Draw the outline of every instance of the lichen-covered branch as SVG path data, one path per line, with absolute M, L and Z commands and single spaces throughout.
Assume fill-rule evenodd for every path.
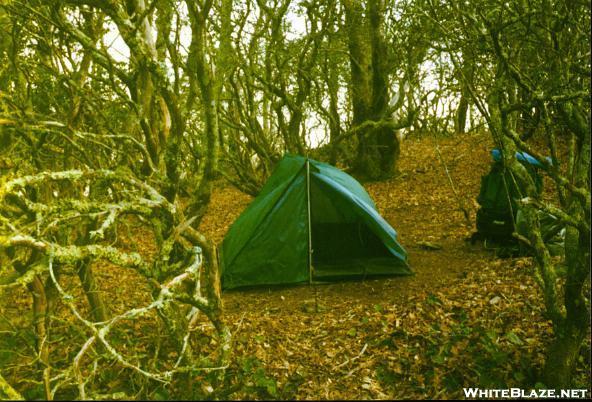
M 87 384 L 90 379 L 82 369 L 88 359 L 97 364 L 97 349 L 107 353 L 108 359 L 151 380 L 167 383 L 177 374 L 193 372 L 197 370 L 223 370 L 228 364 L 231 335 L 222 318 L 217 266 L 214 247 L 202 234 L 191 227 L 196 217 L 185 218 L 177 206 L 172 204 L 153 187 L 124 171 L 94 170 L 76 170 L 47 172 L 5 179 L 0 185 L 0 252 L 15 268 L 15 274 L 2 273 L 0 291 L 17 286 L 29 286 L 46 277 L 59 294 L 61 300 L 89 336 L 81 346 L 70 366 L 51 378 L 45 378 L 48 398 L 52 398 L 61 387 L 70 381 L 77 384 L 80 399 L 89 397 Z M 104 320 L 96 322 L 86 317 L 76 306 L 74 295 L 65 291 L 53 267 L 78 267 L 101 259 L 117 266 L 134 270 L 155 286 L 157 291 L 152 302 L 146 306 L 134 308 Z M 154 311 L 178 310 L 181 304 L 192 310 L 189 321 L 179 343 L 178 358 L 160 370 L 148 369 L 137 359 L 126 354 L 111 338 L 111 333 L 123 323 L 149 316 Z M 152 258 L 122 248 L 114 234 L 127 215 L 136 216 L 149 222 L 157 240 L 157 250 Z M 191 339 L 195 334 L 192 328 L 200 311 L 212 324 L 219 339 L 219 361 L 214 365 L 205 365 L 188 353 Z M 99 183 L 112 192 L 104 191 L 93 197 L 86 196 L 85 187 Z M 75 233 L 80 222 L 88 222 L 86 227 L 94 229 L 73 238 L 63 233 Z M 68 196 L 39 198 L 37 194 L 45 192 L 50 194 L 59 191 Z M 50 381 L 58 381 L 51 390 Z
M 25 398 L 8 383 L 0 373 L 0 399 L 17 400 L 25 400 Z

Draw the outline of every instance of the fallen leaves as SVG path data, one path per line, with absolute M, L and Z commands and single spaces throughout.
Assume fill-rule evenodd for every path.
M 229 387 L 237 387 L 228 397 L 232 399 L 416 399 L 462 398 L 462 386 L 520 386 L 533 382 L 542 364 L 544 349 L 552 334 L 551 324 L 544 317 L 541 293 L 534 280 L 532 259 L 524 257 L 500 260 L 478 246 L 472 247 L 464 240 L 473 229 L 466 226 L 430 140 L 403 142 L 400 164 L 401 175 L 388 181 L 365 184 L 383 215 L 397 231 L 402 244 L 407 248 L 415 276 L 306 286 L 226 292 L 223 296 L 226 320 L 230 324 L 234 339 L 234 359 L 228 374 Z M 460 193 L 470 200 L 477 196 L 481 177 L 488 169 L 490 144 L 483 137 L 466 135 L 461 140 L 439 140 L 440 151 L 449 164 L 450 173 Z M 119 312 L 149 300 L 151 289 L 130 271 L 103 264 L 95 270 L 110 309 Z M 252 198 L 230 187 L 220 187 L 212 195 L 212 202 L 200 229 L 217 243 Z M 155 317 L 147 317 L 121 332 L 122 342 L 134 342 L 135 350 L 152 357 L 159 330 Z M 29 295 L 22 291 L 9 294 L 10 304 L 0 305 L 0 312 L 22 327 L 31 321 Z M 141 226 L 131 226 L 119 239 L 130 248 L 150 256 L 154 252 L 153 239 Z M 62 305 L 56 312 L 62 321 L 55 320 L 54 334 L 67 335 L 68 317 Z M 13 361 L 11 370 L 2 373 L 12 384 L 20 385 L 24 371 Z M 74 278 L 65 277 L 66 289 L 77 294 L 81 311 L 86 310 Z M 198 376 L 194 381 L 205 396 L 219 392 Z M 580 364 L 578 375 L 589 383 L 589 360 Z M 162 398 L 187 391 L 180 387 L 162 391 Z M 477 205 L 466 202 L 474 219 Z M 65 354 L 76 350 L 74 337 L 70 349 L 64 348 Z M 121 388 L 118 373 L 114 369 L 113 380 Z M 216 340 L 203 337 L 203 348 Z M 0 320 L 0 330 L 14 331 Z M 33 367 L 34 353 L 24 360 Z M 8 360 L 0 353 L 0 364 Z
M 398 232 L 402 243 L 407 248 L 415 276 L 358 282 L 341 282 L 312 288 L 304 286 L 272 290 L 264 289 L 230 292 L 224 295 L 228 319 L 232 321 L 241 313 L 249 317 L 249 336 L 237 340 L 241 356 L 256 355 L 280 385 L 291 375 L 302 375 L 305 380 L 293 392 L 296 399 L 348 399 L 449 398 L 462 397 L 462 387 L 501 382 L 507 385 L 523 384 L 541 367 L 544 348 L 551 334 L 550 323 L 544 319 L 540 293 L 533 280 L 531 258 L 499 260 L 479 247 L 471 247 L 465 241 L 473 229 L 467 227 L 429 141 L 404 143 L 400 166 L 403 175 L 386 182 L 366 183 L 366 187 L 376 203 L 379 210 Z M 469 200 L 477 196 L 481 176 L 489 167 L 489 144 L 478 137 L 467 136 L 463 142 L 441 140 L 440 147 L 443 158 L 455 160 L 449 167 L 456 186 Z M 270 348 L 264 348 L 253 339 L 258 334 L 268 334 Z M 477 205 L 469 203 L 473 219 Z M 475 157 L 463 158 L 455 156 L 458 152 Z M 313 306 L 317 303 L 324 307 L 319 311 Z M 274 316 L 265 313 L 274 310 Z

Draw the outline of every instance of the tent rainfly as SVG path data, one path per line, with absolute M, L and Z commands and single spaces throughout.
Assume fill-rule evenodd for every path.
M 259 194 L 232 225 L 223 241 L 220 253 L 222 287 L 228 289 L 246 286 L 292 284 L 368 275 L 408 275 L 413 273 L 407 263 L 407 253 L 397 241 L 395 231 L 377 211 L 374 203 L 361 185 L 353 178 L 335 167 L 302 156 L 286 155 L 280 162 Z

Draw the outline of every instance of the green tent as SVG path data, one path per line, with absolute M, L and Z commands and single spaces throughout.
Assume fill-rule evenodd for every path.
M 259 194 L 233 224 L 224 239 L 220 252 L 222 287 L 228 289 L 245 286 L 291 284 L 355 276 L 378 275 L 407 275 L 412 273 L 408 265 L 406 252 L 396 239 L 397 233 L 377 212 L 375 205 L 365 190 L 355 179 L 330 165 L 299 156 L 287 155 L 281 161 Z

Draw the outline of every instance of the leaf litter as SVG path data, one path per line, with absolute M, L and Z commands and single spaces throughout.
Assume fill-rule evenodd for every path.
M 294 378 L 303 379 L 291 393 L 280 393 L 266 397 L 306 399 L 331 399 L 464 398 L 462 387 L 505 387 L 534 385 L 538 371 L 542 369 L 545 348 L 552 336 L 551 322 L 545 319 L 541 293 L 533 278 L 533 261 L 527 257 L 499 259 L 479 245 L 471 245 L 467 240 L 473 231 L 481 176 L 489 170 L 491 141 L 484 133 L 451 138 L 406 140 L 402 145 L 398 176 L 386 181 L 364 183 L 379 211 L 397 231 L 400 241 L 409 253 L 409 261 L 415 276 L 268 289 L 264 288 L 225 292 L 223 296 L 227 321 L 242 325 L 235 339 L 235 358 L 256 356 L 280 389 L 289 388 Z M 220 242 L 228 228 L 252 199 L 231 187 L 222 187 L 214 194 L 208 215 L 202 223 L 202 230 Z M 436 152 L 435 140 L 473 223 L 468 225 Z M 589 360 L 577 368 L 583 384 L 589 384 Z M 233 398 L 246 397 L 238 392 Z
M 401 244 L 407 249 L 414 276 L 267 289 L 263 288 L 224 292 L 223 299 L 226 319 L 233 331 L 234 353 L 232 369 L 250 373 L 250 378 L 235 381 L 237 386 L 229 399 L 463 399 L 462 387 L 533 387 L 543 363 L 545 348 L 553 336 L 551 324 L 545 317 L 541 293 L 534 280 L 532 259 L 527 257 L 500 259 L 478 245 L 472 245 L 466 240 L 476 228 L 468 225 L 435 150 L 435 138 L 408 139 L 403 141 L 398 175 L 389 180 L 364 184 L 382 214 L 396 230 Z M 491 141 L 484 133 L 437 139 L 439 149 L 473 222 L 478 206 L 476 202 L 481 177 L 489 168 Z M 102 263 L 94 272 L 109 309 L 115 313 L 150 302 L 150 289 L 136 272 Z M 219 244 L 230 226 L 253 198 L 229 186 L 219 185 L 214 192 L 209 210 L 199 229 Z M 12 303 L 0 304 L 1 326 L 26 327 L 32 319 L 30 296 L 24 290 L 15 290 L 5 295 Z M 150 344 L 159 331 L 157 317 L 146 317 L 119 331 L 123 342 L 146 342 L 146 351 L 155 347 Z M 85 338 L 68 332 L 74 319 L 64 305 L 58 305 L 53 333 L 74 337 L 54 359 L 58 361 L 75 352 Z M 155 250 L 149 230 L 136 225 L 120 238 L 131 249 L 149 257 Z M 34 352 L 4 372 L 6 378 L 21 387 L 34 375 Z M 590 343 L 588 339 L 583 348 L 576 374 L 580 387 L 590 387 Z M 65 289 L 75 295 L 80 311 L 88 311 L 74 275 L 65 273 Z M 115 377 L 112 391 L 126 386 Z

